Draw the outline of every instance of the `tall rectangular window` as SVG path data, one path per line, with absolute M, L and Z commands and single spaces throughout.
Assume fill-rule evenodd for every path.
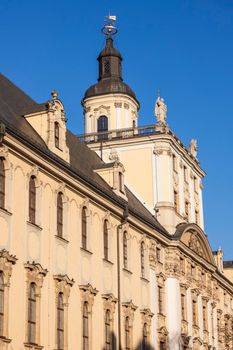
M 4 322 L 4 280 L 3 273 L 1 270 L 0 275 L 0 336 L 3 336 Z
M 206 330 L 207 330 L 207 310 L 206 305 L 203 305 L 203 329 Z
M 186 297 L 184 293 L 181 293 L 181 312 L 182 320 L 186 320 Z
M 125 269 L 129 268 L 128 267 L 128 249 L 127 238 L 127 234 L 128 233 L 124 232 L 123 237 L 123 264 Z
M 1 157 L 0 160 L 0 208 L 4 208 L 5 206 L 5 172 L 4 161 Z
M 28 342 L 33 344 L 34 343 L 36 342 L 36 287 L 35 283 L 31 283 L 29 288 L 28 305 Z
M 29 222 L 35 224 L 36 218 L 36 188 L 35 179 L 32 175 L 30 178 L 29 185 Z
M 163 314 L 163 290 L 162 286 L 158 286 L 158 312 L 161 314 Z
M 88 310 L 88 303 L 86 302 L 84 302 L 83 307 L 83 350 L 89 350 L 89 329 Z
M 64 348 L 64 308 L 63 297 L 63 293 L 60 292 L 58 295 L 57 314 L 57 342 L 58 350 L 63 350 Z
M 63 237 L 63 203 L 62 194 L 60 191 L 57 196 L 57 234 L 59 237 Z
M 192 313 L 193 325 L 197 325 L 197 304 L 196 300 L 193 299 L 192 302 Z
M 82 247 L 83 249 L 87 249 L 87 211 L 86 207 L 83 207 L 82 210 L 82 228 L 81 226 L 82 234 Z

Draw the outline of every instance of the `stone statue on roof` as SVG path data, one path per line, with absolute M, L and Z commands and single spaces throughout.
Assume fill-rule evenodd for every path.
M 197 141 L 196 139 L 192 139 L 190 142 L 189 151 L 193 157 L 197 158 L 197 149 L 198 151 Z
M 158 97 L 156 101 L 155 108 L 155 113 L 154 111 L 156 118 L 157 116 L 157 124 L 163 126 L 167 125 L 166 118 L 167 120 L 166 112 L 167 114 L 167 107 L 165 103 L 164 104 L 164 99 L 159 96 Z

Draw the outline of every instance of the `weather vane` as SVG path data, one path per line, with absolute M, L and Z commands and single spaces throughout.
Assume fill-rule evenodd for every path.
M 101 30 L 104 35 L 109 38 L 110 37 L 114 36 L 118 31 L 118 30 L 115 24 L 116 20 L 116 16 L 108 15 L 109 16 L 105 16 L 104 25 Z

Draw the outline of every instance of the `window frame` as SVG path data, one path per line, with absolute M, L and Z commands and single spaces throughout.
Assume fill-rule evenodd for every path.
M 28 339 L 27 339 L 29 344 L 36 344 L 36 340 L 37 320 L 37 300 L 36 291 L 37 287 L 35 282 L 31 282 L 29 285 L 28 294 L 28 314 L 27 323 L 28 331 L 27 333 Z
M 85 206 L 82 207 L 81 218 L 81 245 L 82 249 L 87 250 L 87 238 L 88 240 L 87 233 L 87 207 Z
M 5 209 L 5 205 L 6 187 L 6 170 L 4 162 L 4 158 L 0 157 L 0 207 L 1 209 Z
M 57 197 L 57 235 L 58 237 L 63 238 L 64 236 L 64 231 L 63 233 L 64 225 L 64 211 L 63 198 L 63 194 L 62 192 L 58 192 Z
M 126 269 L 128 269 L 128 248 L 127 235 L 127 231 L 124 231 L 123 234 L 123 267 Z
M 82 349 L 85 350 L 89 350 L 89 320 L 88 301 L 84 301 L 83 305 L 82 320 Z
M 103 229 L 103 242 L 104 254 L 104 258 L 105 260 L 109 260 L 109 243 L 108 226 L 108 220 L 106 219 L 104 220 Z
M 33 224 L 36 224 L 36 211 L 37 207 L 36 198 L 37 193 L 36 188 L 36 177 L 32 175 L 29 180 L 29 199 L 28 208 L 29 212 L 28 216 L 29 218 L 29 222 Z

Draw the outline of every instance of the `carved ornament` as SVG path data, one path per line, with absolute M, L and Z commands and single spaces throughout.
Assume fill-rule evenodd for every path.
M 203 257 L 204 255 L 203 250 L 201 246 L 198 238 L 196 234 L 194 233 L 192 233 L 190 237 L 190 239 L 188 243 L 189 248 L 194 251 L 200 256 Z

